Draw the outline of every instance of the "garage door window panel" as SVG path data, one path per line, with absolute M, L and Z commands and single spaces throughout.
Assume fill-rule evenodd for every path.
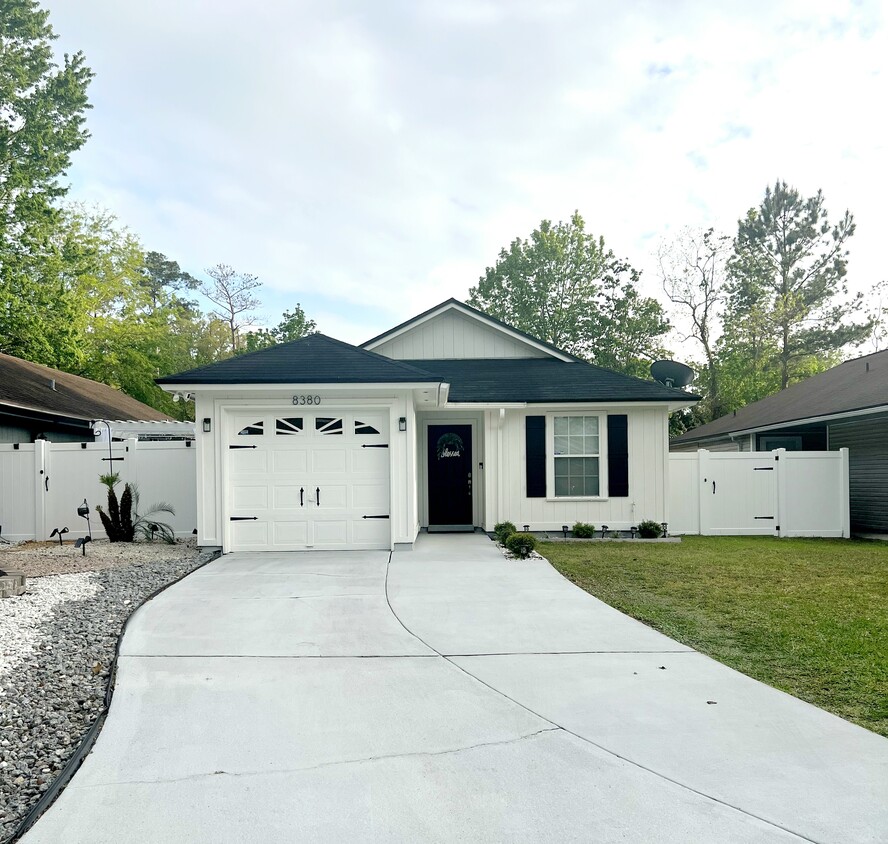
M 315 430 L 322 435 L 343 435 L 343 420 L 341 417 L 337 418 L 325 417 L 317 417 L 315 420 Z
M 264 433 L 264 421 L 260 420 L 244 427 L 238 431 L 238 436 L 262 436 Z
M 275 424 L 275 432 L 277 436 L 299 435 L 304 432 L 304 417 L 286 417 L 284 418 L 277 418 Z

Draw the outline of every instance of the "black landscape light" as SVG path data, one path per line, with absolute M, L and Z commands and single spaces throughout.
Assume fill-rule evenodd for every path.
M 605 538 L 606 534 L 609 529 L 609 527 L 608 526 L 603 524 L 601 530 L 602 531 L 601 538 Z
M 663 536 L 664 538 L 668 537 L 667 524 L 666 522 L 660 524 L 663 532 Z
M 51 540 L 54 536 L 58 536 L 60 546 L 64 545 L 63 544 L 63 535 L 69 533 L 69 529 L 67 526 L 62 528 L 54 528 L 50 535 Z
M 531 527 L 527 524 L 523 525 L 523 530 L 525 533 L 529 532 L 530 528 Z
M 82 504 L 77 509 L 77 515 L 87 520 L 88 529 L 87 536 L 91 539 L 90 510 L 86 498 L 85 498 Z M 84 554 L 85 556 L 85 549 Z
M 634 539 L 637 531 L 638 530 L 637 526 L 631 526 L 630 528 L 631 538 Z
M 564 539 L 567 539 L 567 534 L 569 529 L 569 525 L 562 525 L 562 530 Z
M 159 529 L 158 525 L 154 523 L 149 523 L 148 528 L 150 532 L 150 539 L 153 543 L 155 534 Z
M 81 538 L 79 538 L 75 541 L 74 546 L 76 548 L 82 548 L 82 555 L 86 557 L 86 544 L 91 541 L 91 536 L 88 535 Z

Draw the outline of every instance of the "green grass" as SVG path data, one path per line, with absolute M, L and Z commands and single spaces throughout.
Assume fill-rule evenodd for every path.
M 838 540 L 690 536 L 679 544 L 585 543 L 541 543 L 537 550 L 571 581 L 616 608 L 738 670 L 888 737 L 888 543 Z

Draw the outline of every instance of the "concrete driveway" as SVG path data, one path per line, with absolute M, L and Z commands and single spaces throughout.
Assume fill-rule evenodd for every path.
M 137 611 L 124 638 L 112 711 L 92 753 L 61 797 L 25 838 L 25 842 L 239 842 L 350 841 L 841 842 L 888 841 L 888 741 L 738 674 L 611 609 L 567 582 L 544 562 L 507 562 L 483 535 L 422 536 L 413 552 L 380 552 L 228 555 L 195 573 Z

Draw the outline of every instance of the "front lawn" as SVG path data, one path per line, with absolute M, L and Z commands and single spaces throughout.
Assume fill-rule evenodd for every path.
M 678 544 L 588 543 L 541 543 L 537 550 L 571 581 L 602 600 L 662 632 L 749 675 L 888 737 L 888 543 L 838 540 L 690 536 Z

